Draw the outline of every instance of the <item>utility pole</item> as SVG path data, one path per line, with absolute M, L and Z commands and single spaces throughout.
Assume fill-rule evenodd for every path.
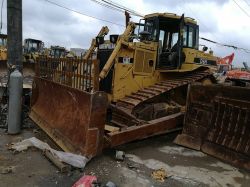
M 8 72 L 8 84 L 9 82 L 8 88 L 9 92 L 8 111 L 8 134 L 16 134 L 20 132 L 21 128 L 21 124 L 22 92 L 23 80 L 21 72 L 22 72 L 22 14 L 22 0 L 7 0 L 7 36 L 8 34 L 7 40 Z
M 7 0 L 7 31 L 8 37 L 7 39 L 8 43 L 7 47 L 8 55 L 8 64 L 11 66 L 16 66 L 16 68 L 20 71 L 22 71 L 22 0 Z

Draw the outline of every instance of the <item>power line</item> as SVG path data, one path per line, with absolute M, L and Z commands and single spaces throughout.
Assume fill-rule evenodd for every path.
M 109 0 L 91 0 L 91 1 L 100 5 L 107 8 L 121 12 L 127 11 L 128 12 L 132 15 L 140 17 L 144 17 L 145 16 L 137 12 L 122 5 Z
M 62 5 L 49 0 L 43 0 L 51 4 L 67 10 L 81 15 L 91 18 L 102 21 L 113 24 L 119 26 L 125 27 L 124 25 L 120 24 L 107 20 L 100 18 L 99 18 L 89 15 L 86 14 L 73 9 L 67 7 Z
M 183 0 L 184 4 L 186 4 L 188 9 L 189 9 L 189 10 L 196 18 L 197 20 L 198 18 L 198 17 L 196 13 L 190 8 L 187 1 L 185 0 Z M 198 21 L 200 25 L 206 29 L 207 30 L 209 30 L 207 26 L 204 24 L 203 23 L 200 19 Z M 219 39 L 215 36 L 217 35 L 214 35 L 211 31 L 210 34 L 217 40 Z
M 250 19 L 250 16 L 238 3 L 234 0 L 232 1 L 246 14 Z
M 107 8 L 121 12 L 125 12 L 123 10 L 110 6 L 107 4 L 101 2 L 97 0 L 90 0 L 93 2 L 98 4 Z
M 250 53 L 250 49 L 243 48 L 228 44 L 223 44 L 209 39 L 202 37 L 199 38 L 202 40 L 204 40 L 208 42 L 216 44 L 220 46 L 231 48 L 233 48 L 235 50 L 242 50 L 246 52 L 246 53 Z
M 200 37 L 200 39 L 208 41 L 208 42 L 213 43 L 220 46 L 224 47 L 235 48 L 233 49 L 237 50 L 235 49 L 242 50 L 247 53 L 250 53 L 250 50 L 248 49 L 237 47 L 232 45 L 224 44 L 208 39 L 204 38 L 205 37 Z M 187 7 L 193 14 L 194 15 L 195 15 L 194 11 L 188 6 Z M 207 28 L 199 19 L 200 24 L 206 28 L 207 30 Z M 218 39 L 213 33 L 209 33 L 212 35 L 217 39 Z M 183 2 L 187 4 L 186 0 L 182 0 L 185 1 Z
M 250 7 L 250 3 L 246 0 L 244 0 L 246 4 Z
M 67 7 L 54 2 L 49 0 L 43 0 L 45 1 L 56 6 L 63 8 L 69 11 L 71 11 L 78 14 L 88 17 L 102 21 L 106 22 L 119 26 L 125 27 L 125 26 L 121 24 L 115 23 L 114 22 L 103 19 L 88 15 L 83 13 Z M 245 51 L 246 53 L 250 53 L 250 50 L 249 49 L 241 48 L 236 46 L 225 44 L 220 43 L 203 37 L 200 37 L 200 39 L 207 41 L 211 43 L 213 43 L 221 46 L 228 47 L 236 49 Z
M 144 17 L 144 15 L 141 15 L 143 14 L 137 12 L 122 5 L 114 2 L 110 0 L 101 0 L 101 1 L 106 3 L 107 4 L 112 5 L 112 6 L 123 10 L 129 12 L 129 13 L 139 17 Z

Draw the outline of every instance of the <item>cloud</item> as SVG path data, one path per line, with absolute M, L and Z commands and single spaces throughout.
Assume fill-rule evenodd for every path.
M 193 4 L 202 4 L 206 2 L 215 3 L 218 5 L 222 5 L 229 1 L 230 0 L 209 0 L 211 1 L 203 0 L 172 0 L 174 1 L 168 0 L 169 1 L 163 0 L 157 0 L 157 5 L 160 6 L 161 6 L 178 7 L 188 3 Z M 152 5 L 152 0 L 144 0 L 144 2 Z
M 127 0 L 112 0 L 118 3 L 143 14 L 147 14 L 155 12 L 170 12 L 180 14 L 184 13 L 186 16 L 195 18 L 200 26 L 200 36 L 206 37 L 210 39 L 224 43 L 246 48 L 250 48 L 248 40 L 250 31 L 249 18 L 236 6 L 232 0 L 181 0 L 139 0 L 135 1 Z M 98 33 L 102 26 L 107 25 L 110 29 L 110 33 L 118 34 L 124 32 L 124 27 L 101 21 L 93 18 L 78 14 L 50 4 L 44 0 L 23 0 L 23 38 L 32 38 L 44 40 L 46 46 L 55 45 L 60 45 L 68 48 L 75 47 L 88 48 L 92 39 Z M 108 20 L 114 23 L 125 25 L 125 17 L 123 12 L 119 12 L 99 5 L 90 0 L 50 0 L 87 15 L 105 20 Z M 230 48 L 222 48 L 210 43 L 206 43 L 207 46 L 212 48 L 216 55 L 221 56 L 225 56 L 235 51 Z M 241 51 L 236 51 L 235 62 L 239 64 L 243 61 L 249 61 L 250 55 Z M 3 12 L 3 32 L 6 32 L 6 0 Z M 241 2 L 241 6 L 250 12 L 250 7 L 246 6 Z M 132 21 L 138 21 L 140 18 L 132 16 Z

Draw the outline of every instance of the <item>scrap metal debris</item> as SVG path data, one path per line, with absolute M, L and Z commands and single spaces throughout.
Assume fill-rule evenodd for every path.
M 6 123 L 7 124 L 6 122 L 7 118 L 7 104 L 1 104 L 0 102 L 0 128 L 6 128 L 7 127 Z
M 160 182 L 164 182 L 167 177 L 167 172 L 162 168 L 157 170 L 156 170 L 151 173 L 151 177 Z
M 1 101 L 1 97 L 0 99 L 0 128 L 7 129 L 7 115 L 8 111 L 7 98 L 6 101 Z M 23 104 L 22 107 L 22 129 L 26 128 L 30 128 L 34 127 L 34 125 L 31 121 L 28 115 L 29 111 L 29 109 L 28 105 Z
M 45 150 L 44 155 L 45 153 L 46 158 L 48 158 L 53 164 L 59 168 L 60 172 L 65 173 L 65 172 L 69 172 L 70 170 L 70 169 L 69 165 L 67 165 L 62 162 L 53 154 L 48 150 Z
M 187 102 L 187 112 L 185 116 L 185 121 L 182 134 L 177 136 L 174 143 L 197 150 L 200 150 L 205 153 L 230 163 L 234 166 L 250 170 L 250 150 L 249 146 L 250 142 L 250 134 L 249 136 L 250 129 L 250 89 L 237 87 L 212 85 L 207 86 L 199 85 L 190 85 Z
M 17 143 L 13 143 L 9 148 L 19 152 L 26 150 L 30 147 L 35 147 L 43 151 L 44 151 L 48 150 L 53 156 L 58 158 L 60 161 L 68 164 L 73 166 L 77 168 L 84 168 L 89 159 L 83 156 L 74 154 L 67 152 L 58 151 L 54 149 L 53 149 L 46 143 L 45 143 L 34 137 L 27 139 Z

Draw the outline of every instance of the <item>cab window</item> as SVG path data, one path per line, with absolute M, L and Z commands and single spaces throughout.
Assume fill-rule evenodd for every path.
M 172 47 L 177 43 L 178 39 L 178 37 L 179 33 L 177 31 L 176 33 L 172 33 L 172 37 L 171 46 Z
M 186 46 L 187 44 L 188 36 L 187 33 L 188 35 L 187 30 L 188 30 L 187 26 L 184 26 L 183 40 L 183 46 Z
M 164 41 L 165 35 L 165 31 L 164 30 L 160 30 L 159 39 L 159 44 L 161 48 L 164 48 L 164 43 L 165 39 Z
M 157 41 L 157 33 L 158 35 L 157 31 L 156 24 L 154 19 L 149 19 L 147 20 L 141 19 L 138 25 L 139 25 L 139 27 L 135 29 L 137 30 L 133 32 L 135 33 L 133 34 L 138 33 L 137 36 L 140 36 L 140 32 L 141 34 L 144 30 L 145 31 L 149 33 L 149 37 L 148 40 L 153 41 Z
M 155 27 L 154 22 L 150 20 L 146 20 L 144 28 L 144 31 L 146 31 L 150 33 L 151 35 L 150 39 L 154 41 L 156 40 L 157 32 L 156 28 Z
M 199 27 L 196 28 L 195 39 L 195 46 L 194 44 L 196 50 L 197 49 L 199 48 Z
M 188 36 L 189 40 L 188 41 L 188 47 L 192 48 L 193 46 L 194 48 L 193 40 L 194 42 L 194 31 L 193 27 L 189 27 Z

